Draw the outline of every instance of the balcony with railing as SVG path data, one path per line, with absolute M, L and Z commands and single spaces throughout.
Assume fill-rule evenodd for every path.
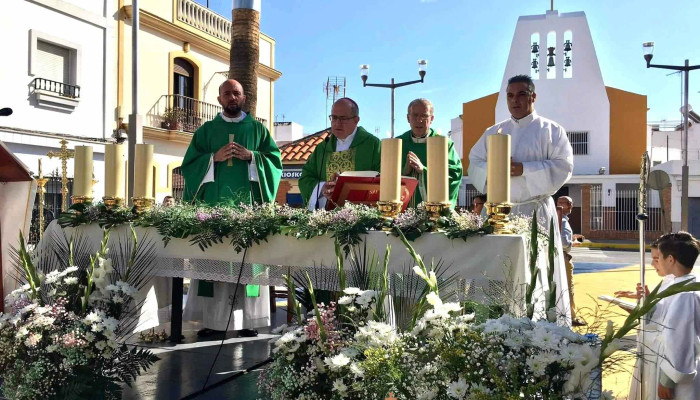
M 220 105 L 208 103 L 192 98 L 180 95 L 162 95 L 156 103 L 151 107 L 146 116 L 146 125 L 151 127 L 183 132 L 189 133 L 193 133 L 205 122 L 213 119 L 223 110 Z M 267 120 L 255 117 L 257 120 L 267 127 Z
M 30 86 L 37 105 L 47 108 L 65 111 L 71 111 L 75 109 L 79 103 L 80 93 L 80 86 L 67 84 L 43 78 L 34 78 L 31 83 Z
M 177 20 L 196 28 L 227 43 L 231 43 L 231 29 L 232 23 L 226 18 L 191 0 L 177 0 L 176 16 Z

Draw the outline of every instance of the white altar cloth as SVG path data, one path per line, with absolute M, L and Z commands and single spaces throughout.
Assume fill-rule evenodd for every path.
M 306 240 L 282 235 L 272 235 L 267 241 L 251 246 L 245 255 L 245 265 L 261 264 L 267 267 L 265 272 L 254 277 L 251 268 L 240 268 L 245 252 L 237 253 L 227 241 L 202 250 L 185 239 L 172 239 L 166 246 L 155 228 L 135 227 L 139 240 L 150 240 L 154 244 L 157 258 L 153 276 L 201 279 L 235 283 L 240 278 L 240 282 L 267 285 L 284 285 L 284 275 L 290 271 L 308 271 L 312 279 L 320 274 L 327 276 L 337 276 L 333 239 L 329 237 L 318 237 Z M 429 233 L 421 236 L 411 244 L 429 268 L 431 261 L 443 260 L 446 270 L 443 276 L 457 275 L 458 290 L 467 291 L 470 298 L 481 299 L 497 295 L 494 291 L 509 292 L 508 296 L 522 297 L 530 276 L 528 263 L 529 247 L 527 238 L 523 235 L 490 235 L 469 237 L 466 242 L 461 239 L 451 240 L 441 233 Z M 385 232 L 373 231 L 364 236 L 368 249 L 376 251 L 376 257 L 382 261 L 387 244 L 391 246 L 389 274 L 406 273 L 416 264 L 399 238 Z M 76 231 L 89 238 L 97 251 L 102 235 L 102 230 L 96 223 L 75 228 L 66 228 L 65 233 L 69 236 Z M 546 290 L 546 257 L 541 253 L 538 266 L 541 270 L 535 297 L 538 304 L 535 309 L 539 311 L 543 310 L 544 296 L 541 289 Z M 44 233 L 44 240 L 63 235 L 61 227 L 54 220 Z M 128 225 L 112 228 L 110 242 L 128 237 Z M 329 279 L 318 279 L 313 286 L 319 289 L 336 289 L 318 286 Z M 345 269 L 349 269 L 349 262 L 346 258 Z

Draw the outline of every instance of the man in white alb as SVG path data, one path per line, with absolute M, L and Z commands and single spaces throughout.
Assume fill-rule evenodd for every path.
M 487 179 L 487 136 L 497 133 L 500 129 L 502 133 L 511 135 L 511 200 L 513 207 L 511 214 L 531 215 L 535 209 L 539 218 L 549 227 L 550 220 L 554 217 L 555 240 L 558 255 L 554 279 L 557 284 L 557 309 L 561 315 L 566 315 L 566 321 L 570 324 L 570 311 L 567 291 L 568 285 L 565 271 L 555 204 L 551 196 L 557 192 L 571 177 L 573 170 L 573 151 L 565 131 L 560 125 L 537 114 L 534 107 L 536 97 L 535 86 L 531 78 L 526 75 L 517 75 L 509 79 L 506 92 L 507 104 L 511 117 L 488 128 L 471 150 L 469 157 L 470 162 L 468 173 L 472 183 L 479 192 L 486 193 Z

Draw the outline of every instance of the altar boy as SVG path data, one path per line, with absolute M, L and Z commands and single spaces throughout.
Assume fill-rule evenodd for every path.
M 700 399 L 700 377 L 697 372 L 700 361 L 700 292 L 685 292 L 663 299 L 659 304 L 658 310 L 654 314 L 653 319 L 660 322 L 662 328 L 661 333 L 652 347 L 652 353 L 656 355 L 657 382 L 654 383 L 656 391 L 650 390 L 646 392 L 649 399 Z M 662 236 L 657 244 L 661 255 L 659 266 L 665 273 L 675 275 L 672 284 L 690 280 L 694 282 L 696 278 L 691 272 L 700 251 L 700 242 L 687 232 L 679 232 Z

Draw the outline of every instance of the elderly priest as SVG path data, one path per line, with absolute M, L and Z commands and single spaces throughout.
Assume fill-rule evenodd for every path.
M 230 79 L 220 85 L 218 100 L 224 110 L 212 120 L 205 123 L 195 132 L 182 164 L 185 186 L 183 200 L 187 202 L 202 202 L 210 205 L 225 204 L 242 204 L 265 203 L 274 201 L 282 170 L 280 151 L 266 127 L 242 110 L 246 97 L 240 82 Z M 198 333 L 202 336 L 208 336 L 217 331 L 239 330 L 242 336 L 257 336 L 255 329 L 270 325 L 269 291 L 266 286 L 249 285 L 245 286 L 218 282 L 208 282 L 193 280 L 190 286 L 184 318 L 188 319 L 203 320 L 204 329 Z M 231 312 L 230 300 L 235 294 L 233 318 L 229 326 L 229 316 Z M 260 266 L 253 266 L 254 272 Z
M 356 102 L 349 98 L 341 98 L 334 103 L 330 117 L 332 135 L 316 147 L 303 168 L 299 183 L 299 187 L 304 201 L 310 210 L 325 208 L 327 199 L 331 198 L 336 183 L 336 179 L 339 174 L 348 171 L 379 171 L 381 162 L 380 157 L 380 140 L 358 125 L 359 121 L 359 108 Z
M 500 132 L 511 136 L 511 200 L 513 207 L 511 214 L 532 215 L 533 211 L 537 210 L 538 219 L 542 219 L 549 228 L 549 221 L 554 218 L 555 240 L 558 249 L 559 261 L 555 270 L 555 281 L 560 292 L 568 287 L 563 260 L 556 209 L 552 196 L 572 177 L 573 167 L 573 151 L 565 131 L 560 125 L 537 114 L 533 106 L 536 98 L 535 86 L 531 78 L 525 75 L 518 75 L 509 79 L 506 91 L 507 104 L 511 117 L 487 129 L 471 150 L 469 157 L 470 162 L 468 173 L 472 183 L 479 192 L 485 193 L 487 185 L 487 136 Z M 557 295 L 559 311 L 568 316 L 570 312 L 568 295 Z
M 417 178 L 419 182 L 418 187 L 410 202 L 410 207 L 415 207 L 426 198 L 427 162 L 427 147 L 426 142 L 427 138 L 438 135 L 430 126 L 434 119 L 432 103 L 426 99 L 420 98 L 414 100 L 409 104 L 407 118 L 411 129 L 398 137 L 402 142 L 402 154 L 403 175 Z M 448 167 L 449 197 L 452 209 L 456 206 L 462 175 L 462 164 L 452 141 L 448 139 Z

